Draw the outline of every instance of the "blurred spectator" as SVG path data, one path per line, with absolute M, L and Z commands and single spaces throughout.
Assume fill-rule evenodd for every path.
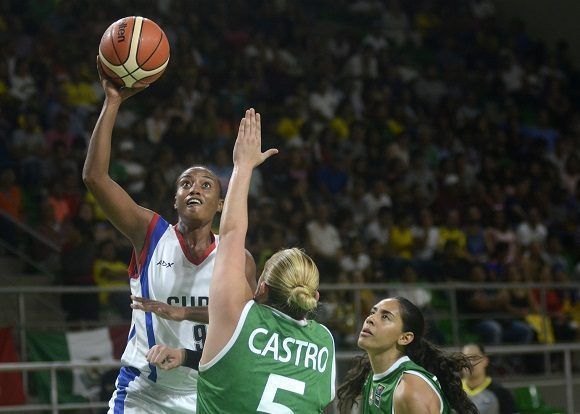
M 465 232 L 461 229 L 460 224 L 460 216 L 459 211 L 452 209 L 447 214 L 447 218 L 445 224 L 440 227 L 439 234 L 439 238 L 440 246 L 444 246 L 449 241 L 453 242 L 461 252 L 466 252 L 467 238 Z
M 406 260 L 410 260 L 413 256 L 414 240 L 412 230 L 413 222 L 413 218 L 411 214 L 407 212 L 404 212 L 391 228 L 388 245 L 389 251 L 393 257 Z
M 368 247 L 369 257 L 370 261 L 366 271 L 365 280 L 371 283 L 384 283 L 388 282 L 387 265 L 385 250 L 385 246 L 378 240 L 371 240 L 367 243 Z
M 92 278 L 95 284 L 100 287 L 123 286 L 127 286 L 129 275 L 128 277 L 127 263 L 119 259 L 114 240 L 103 240 L 98 244 L 92 267 Z M 122 316 L 126 320 L 130 320 L 131 316 L 130 300 L 128 293 L 122 292 L 100 292 L 99 297 L 100 305 L 103 310 L 109 308 L 115 313 Z
M 534 338 L 534 331 L 527 323 L 514 319 L 503 319 L 501 313 L 507 309 L 510 299 L 507 292 L 494 289 L 488 289 L 478 286 L 471 290 L 459 291 L 458 302 L 461 313 L 465 315 L 470 315 L 469 324 L 472 330 L 479 335 L 481 341 L 486 344 L 497 345 L 503 343 L 518 343 L 527 344 L 532 342 Z M 486 283 L 486 275 L 484 267 L 480 265 L 474 265 L 470 271 L 470 281 L 481 285 Z M 497 315 L 498 319 L 488 316 Z
M 469 260 L 466 259 L 465 254 L 459 247 L 455 241 L 450 240 L 445 243 L 442 250 L 438 251 L 434 258 L 433 263 L 435 279 L 436 282 L 443 281 L 464 281 L 469 274 L 470 264 Z
M 329 164 L 324 164 L 320 166 L 315 173 L 317 187 L 321 192 L 323 194 L 327 194 L 331 196 L 335 196 L 343 193 L 347 187 L 349 179 L 346 162 L 346 158 L 334 156 Z
M 392 217 L 391 210 L 388 206 L 383 206 L 378 210 L 376 218 L 372 219 L 366 228 L 365 235 L 365 239 L 368 241 L 372 240 L 376 240 L 384 246 L 388 246 L 390 234 L 393 226 L 393 222 Z
M 439 228 L 434 225 L 432 214 L 428 208 L 423 208 L 419 213 L 419 223 L 412 227 L 415 251 L 415 257 L 420 260 L 428 261 L 434 258 L 436 252 L 439 248 L 441 243 L 440 238 Z
M 68 237 L 63 243 L 60 257 L 61 283 L 66 286 L 94 286 L 93 271 L 93 264 L 95 257 L 96 249 L 91 228 L 80 220 L 72 225 L 68 233 Z M 63 294 L 61 298 L 62 306 L 66 314 L 67 321 L 76 321 L 97 320 L 99 316 L 99 310 L 98 295 L 94 293 L 81 294 L 77 293 Z
M 480 209 L 475 206 L 470 206 L 467 212 L 467 222 L 465 226 L 466 244 L 467 251 L 472 260 L 483 262 L 487 259 L 487 251 L 484 232 L 482 224 L 482 215 Z
M 350 244 L 345 246 L 346 251 L 342 256 L 339 262 L 340 271 L 345 277 L 347 281 L 352 282 L 356 279 L 361 280 L 364 284 L 364 276 L 360 275 L 365 275 L 370 265 L 370 257 L 365 251 L 365 247 L 363 243 L 360 239 L 356 238 L 351 241 Z
M 167 130 L 169 123 L 166 115 L 162 106 L 157 106 L 153 112 L 147 117 L 145 121 L 147 136 L 150 142 L 154 144 L 159 144 Z
M 38 234 L 44 237 L 52 246 L 48 249 L 44 242 L 38 241 L 32 241 L 31 250 L 31 255 L 42 267 L 51 272 L 56 272 L 60 267 L 60 262 L 58 252 L 70 237 L 73 243 L 77 240 L 68 234 L 70 230 L 69 223 L 60 222 L 56 219 L 54 210 L 52 205 L 48 199 L 41 202 L 40 209 L 40 221 L 36 229 Z
M 330 119 L 334 117 L 336 109 L 342 97 L 342 93 L 337 89 L 333 85 L 328 79 L 324 79 L 317 83 L 315 90 L 309 95 L 309 103 L 311 110 L 326 119 Z
M 377 214 L 378 210 L 382 207 L 392 207 L 393 203 L 390 196 L 388 192 L 388 188 L 384 180 L 380 179 L 376 179 L 371 185 L 370 191 L 367 191 L 362 198 L 362 200 L 365 206 L 365 212 L 368 217 L 373 217 Z
M 546 288 L 536 288 L 532 289 L 532 294 L 535 300 L 543 311 L 549 315 L 553 329 L 556 341 L 572 342 L 576 340 L 578 335 L 578 327 L 570 313 L 566 312 L 566 300 L 571 301 L 573 293 L 568 290 L 555 287 L 548 287 Z M 554 274 L 558 274 L 559 282 L 565 283 L 569 281 L 565 273 L 562 269 L 557 267 L 553 268 L 548 264 L 544 264 L 541 268 L 538 274 L 538 279 L 534 282 L 545 283 L 552 283 L 556 282 Z
M 145 186 L 146 170 L 143 164 L 134 158 L 135 146 L 134 142 L 130 140 L 123 140 L 118 145 L 118 156 L 114 158 L 111 164 L 111 176 L 133 196 L 139 195 L 144 190 Z
M 426 338 L 436 344 L 444 344 L 444 339 L 442 334 L 438 329 L 433 316 L 433 312 L 431 308 L 432 295 L 431 291 L 421 286 L 420 283 L 426 281 L 423 277 L 420 281 L 416 271 L 412 265 L 408 264 L 403 266 L 400 278 L 401 287 L 390 289 L 390 296 L 402 296 L 409 300 L 419 308 L 425 317 L 426 328 L 425 333 Z
M 350 210 L 353 215 L 353 220 L 357 226 L 364 226 L 369 219 L 367 212 L 367 205 L 364 199 L 367 187 L 365 181 L 359 178 L 358 179 L 352 180 L 350 184 L 350 188 L 347 189 L 346 194 L 338 200 L 338 202 L 341 208 Z
M 31 72 L 29 62 L 23 59 L 16 60 L 12 58 L 9 62 L 9 67 L 10 95 L 22 102 L 25 102 L 32 98 L 37 92 L 37 90 L 34 78 Z
M 519 244 L 525 248 L 529 247 L 531 243 L 538 243 L 543 246 L 547 236 L 547 228 L 541 221 L 541 217 L 538 208 L 531 208 L 527 217 L 518 226 L 516 232 Z
M 329 216 L 330 214 L 328 205 L 321 203 L 316 207 L 316 216 L 306 224 L 309 249 L 320 270 L 320 276 L 323 281 L 332 281 L 332 277 L 336 277 L 338 268 L 338 255 L 342 246 L 340 240 L 340 236 L 337 227 L 332 224 Z
M 70 205 L 65 197 L 64 192 L 63 183 L 59 180 L 54 180 L 50 185 L 47 199 L 52 207 L 52 209 L 56 226 L 60 227 L 62 228 L 67 221 L 70 220 L 73 215 L 73 211 L 71 210 Z
M 32 156 L 41 156 L 44 152 L 46 148 L 46 144 L 43 133 L 42 127 L 37 114 L 33 112 L 27 112 L 29 113 L 24 113 L 19 117 L 18 128 L 13 131 L 12 138 L 12 147 L 15 152 L 15 154 L 23 163 L 26 158 Z
M 490 359 L 485 353 L 483 345 L 475 344 L 465 344 L 461 352 L 472 360 L 473 367 L 471 372 L 465 372 L 462 380 L 464 389 L 468 396 L 476 406 L 480 414 L 514 414 L 518 412 L 514 399 L 510 392 L 494 379 L 488 375 L 487 370 L 490 364 Z
M 0 173 L 0 209 L 17 221 L 21 221 L 24 219 L 23 210 L 23 196 L 22 191 L 16 180 L 16 176 L 13 170 L 9 168 L 4 168 Z
M 57 143 L 63 144 L 66 150 L 70 150 L 76 137 L 70 130 L 70 115 L 64 112 L 60 112 L 56 117 L 53 127 L 47 130 L 45 134 L 45 140 L 48 148 L 54 151 Z
M 217 176 L 220 182 L 221 187 L 223 195 L 225 196 L 229 183 L 230 178 L 233 170 L 233 165 L 231 161 L 231 156 L 229 152 L 224 148 L 219 148 L 214 155 L 213 161 L 209 163 L 209 167 Z
M 506 262 L 512 262 L 516 259 L 516 255 L 518 250 L 517 241 L 517 237 L 515 233 L 508 225 L 504 212 L 498 211 L 493 214 L 493 223 L 485 231 L 485 235 L 487 250 L 491 255 L 496 251 L 498 244 L 502 243 L 507 246 L 507 253 Z

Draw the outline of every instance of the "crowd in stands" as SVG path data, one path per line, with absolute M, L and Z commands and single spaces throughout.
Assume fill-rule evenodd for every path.
M 552 49 L 528 34 L 521 20 L 500 24 L 492 0 L 387 0 L 254 1 L 250 0 L 57 2 L 59 1 L 0 1 L 0 116 L 0 208 L 16 220 L 27 223 L 63 250 L 59 258 L 42 246 L 29 250 L 34 259 L 55 271 L 58 284 L 83 285 L 123 283 L 131 249 L 103 215 L 83 186 L 81 173 L 86 147 L 104 96 L 94 63 L 103 30 L 119 17 L 136 14 L 152 18 L 165 30 L 171 44 L 171 60 L 165 74 L 152 86 L 123 105 L 115 128 L 111 175 L 139 202 L 173 221 L 174 180 L 185 167 L 201 162 L 215 171 L 225 190 L 232 169 L 231 152 L 236 129 L 245 108 L 252 106 L 262 113 L 265 146 L 280 148 L 280 154 L 256 171 L 252 180 L 248 247 L 260 268 L 276 247 L 301 246 L 317 260 L 323 283 L 398 283 L 398 290 L 428 312 L 438 293 L 420 287 L 419 282 L 474 282 L 479 287 L 456 294 L 460 311 L 479 315 L 464 326 L 489 344 L 538 341 L 533 322 L 526 317 L 548 307 L 556 341 L 578 339 L 579 291 L 569 288 L 533 289 L 520 287 L 521 282 L 567 282 L 580 280 L 580 78 L 565 40 Z M 327 293 L 323 300 L 340 347 L 352 345 L 355 308 L 351 291 Z M 70 318 L 97 318 L 104 308 L 122 310 L 126 302 L 115 295 L 102 295 L 93 301 L 62 300 Z M 362 290 L 360 307 L 365 314 L 377 292 Z M 513 288 L 489 290 L 481 285 L 491 282 L 513 282 Z

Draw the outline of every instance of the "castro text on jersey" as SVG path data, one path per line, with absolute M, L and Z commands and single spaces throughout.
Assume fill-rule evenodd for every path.
M 256 328 L 251 333 L 248 340 L 248 346 L 251 352 L 264 357 L 271 357 L 275 360 L 284 363 L 292 363 L 297 366 L 301 365 L 307 368 L 319 371 L 321 373 L 325 371 L 330 353 L 326 347 L 319 348 L 316 344 L 290 337 L 282 337 L 276 332 L 270 333 L 266 328 Z

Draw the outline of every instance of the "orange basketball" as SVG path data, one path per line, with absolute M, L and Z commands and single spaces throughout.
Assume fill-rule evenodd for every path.
M 102 36 L 99 46 L 99 56 L 100 66 L 104 75 L 120 86 L 132 88 L 135 83 L 148 84 L 152 83 L 162 75 L 168 64 L 170 55 L 170 49 L 168 40 L 162 29 L 154 21 L 138 16 L 131 16 L 120 19 L 109 26 Z

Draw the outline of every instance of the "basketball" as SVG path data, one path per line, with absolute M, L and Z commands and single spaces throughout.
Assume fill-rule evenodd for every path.
M 170 48 L 168 40 L 164 32 L 156 23 L 149 19 L 137 16 L 130 16 L 118 20 L 110 25 L 103 34 L 99 46 L 99 62 L 103 74 L 119 86 L 131 88 L 138 82 L 142 84 L 151 84 L 161 76 L 165 70 L 169 61 L 170 53 Z

